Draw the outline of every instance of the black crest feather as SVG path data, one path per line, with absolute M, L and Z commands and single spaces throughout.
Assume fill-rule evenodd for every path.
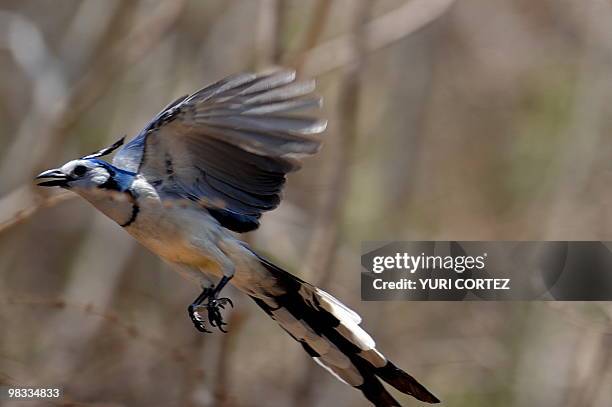
M 125 134 L 123 137 L 114 143 L 110 146 L 88 155 L 85 156 L 81 158 L 84 159 L 88 159 L 100 157 L 107 155 L 111 153 L 123 145 L 126 137 Z

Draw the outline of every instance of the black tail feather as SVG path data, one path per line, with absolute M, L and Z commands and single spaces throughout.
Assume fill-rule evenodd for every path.
M 389 360 L 384 367 L 376 369 L 376 375 L 380 377 L 384 381 L 403 393 L 410 395 L 422 401 L 430 403 L 438 403 L 441 401 L 430 392 L 414 378 L 396 366 Z
M 378 407 L 394 407 L 400 405 L 385 388 L 379 379 L 383 380 L 401 392 L 428 403 L 439 403 L 438 399 L 411 376 L 397 367 L 374 348 L 374 343 L 366 332 L 358 327 L 359 317 L 330 295 L 288 273 L 266 260 L 258 256 L 262 264 L 277 281 L 282 293 L 263 298 L 252 297 L 257 304 L 300 344 L 313 359 L 341 380 L 361 391 L 368 400 Z
M 401 406 L 384 387 L 380 381 L 372 374 L 364 377 L 364 382 L 361 386 L 356 386 L 373 405 L 377 407 L 401 407 Z

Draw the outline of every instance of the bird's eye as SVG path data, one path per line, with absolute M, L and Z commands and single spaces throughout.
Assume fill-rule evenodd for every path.
M 85 174 L 87 171 L 87 167 L 86 167 L 82 165 L 79 165 L 75 167 L 73 171 L 73 174 L 77 176 L 81 176 Z

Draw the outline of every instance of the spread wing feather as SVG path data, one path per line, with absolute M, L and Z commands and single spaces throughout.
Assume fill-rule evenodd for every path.
M 246 73 L 229 77 L 187 96 L 177 99 L 158 114 L 141 133 L 116 154 L 112 163 L 118 167 L 144 175 L 164 197 L 183 198 L 204 202 L 214 216 L 232 230 L 242 232 L 256 228 L 262 212 L 272 210 L 279 204 L 286 174 L 300 168 L 299 157 L 317 153 L 321 142 L 313 136 L 325 131 L 326 121 L 307 115 L 303 111 L 320 106 L 320 98 L 313 96 L 314 81 L 296 82 L 295 72 L 286 70 L 262 75 Z

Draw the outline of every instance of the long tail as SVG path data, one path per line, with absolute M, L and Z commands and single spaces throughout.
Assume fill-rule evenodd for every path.
M 365 397 L 377 407 L 401 406 L 387 391 L 381 383 L 381 379 L 400 391 L 427 403 L 439 403 L 439 400 L 415 379 L 388 360 L 375 347 L 375 342 L 359 325 L 361 317 L 329 294 L 281 269 L 268 261 L 258 256 L 262 264 L 276 279 L 278 285 L 282 287 L 282 294 L 268 297 L 264 299 L 252 297 L 258 305 L 298 342 L 316 362 L 342 381 L 362 391 Z

